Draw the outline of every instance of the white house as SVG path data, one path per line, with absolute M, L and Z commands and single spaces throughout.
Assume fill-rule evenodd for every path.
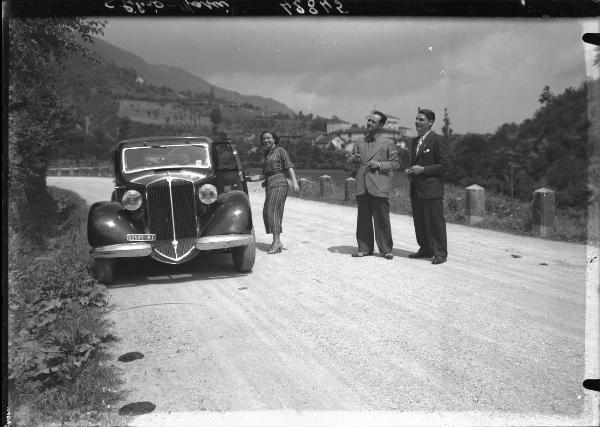
M 402 137 L 413 137 L 417 135 L 415 131 L 410 128 L 400 125 L 400 119 L 396 117 L 391 115 L 387 115 L 387 120 L 383 128 L 394 131 L 394 135 Z
M 396 117 L 391 115 L 387 115 L 387 120 L 384 126 L 382 126 L 386 129 L 394 130 L 398 130 L 401 126 L 400 123 L 400 119 Z
M 338 118 L 333 118 L 327 122 L 327 133 L 332 133 L 336 131 L 341 130 L 349 129 L 351 126 L 351 124 Z

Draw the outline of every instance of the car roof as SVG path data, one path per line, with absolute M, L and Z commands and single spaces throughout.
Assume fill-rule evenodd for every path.
M 124 147 L 139 146 L 144 145 L 144 143 L 152 143 L 159 142 L 165 145 L 176 144 L 180 144 L 183 142 L 212 142 L 211 138 L 204 136 L 153 136 L 151 137 L 140 137 L 123 140 L 118 143 L 117 149 L 120 149 Z

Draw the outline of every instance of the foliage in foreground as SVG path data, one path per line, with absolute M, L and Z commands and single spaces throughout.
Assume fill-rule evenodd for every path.
M 91 52 L 82 48 L 77 42 L 79 37 L 91 41 L 91 36 L 102 34 L 104 22 L 79 18 L 43 19 L 9 19 L 9 62 L 8 109 L 9 213 L 13 220 L 13 232 L 18 234 L 20 240 L 28 240 L 30 244 L 39 246 L 44 243 L 44 232 L 46 225 L 41 217 L 37 215 L 49 201 L 39 195 L 45 195 L 45 182 L 48 160 L 53 150 L 63 140 L 66 130 L 74 127 L 73 118 L 55 87 L 56 78 L 61 74 L 61 64 L 68 52 L 78 52 L 89 58 L 93 56 Z
M 108 404 L 118 398 L 119 377 L 106 362 L 105 349 L 113 338 L 107 331 L 108 327 L 104 319 L 107 303 L 106 288 L 91 278 L 87 258 L 87 244 L 85 240 L 85 203 L 74 194 L 52 188 L 51 194 L 57 202 L 54 229 L 49 229 L 48 251 L 27 251 L 12 235 L 9 244 L 9 405 L 15 425 L 39 425 L 42 421 L 77 422 L 102 418 Z

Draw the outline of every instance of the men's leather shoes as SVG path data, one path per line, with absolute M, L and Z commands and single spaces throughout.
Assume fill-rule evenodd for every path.
M 441 264 L 446 262 L 447 260 L 447 258 L 441 257 L 434 257 L 432 261 L 432 264 Z
M 361 251 L 354 253 L 353 252 L 352 257 L 361 257 L 370 256 L 374 253 L 370 252 L 359 252 Z
M 418 251 L 419 252 L 409 254 L 408 257 L 411 258 L 415 259 L 416 258 L 431 258 L 432 256 L 428 254 Z
M 393 259 L 393 254 L 390 252 L 388 252 L 383 255 L 385 259 L 389 260 Z

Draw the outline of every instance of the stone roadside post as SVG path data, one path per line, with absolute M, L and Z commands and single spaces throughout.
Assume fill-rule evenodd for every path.
M 555 192 L 546 188 L 540 188 L 533 192 L 532 222 L 534 234 L 540 237 L 546 237 L 550 235 L 554 224 L 555 206 Z
M 300 190 L 300 192 L 302 192 L 306 190 L 308 180 L 305 178 L 300 178 L 298 179 L 298 183 Z
M 319 180 L 320 196 L 323 197 L 331 194 L 331 177 L 328 175 L 322 175 Z
M 348 201 L 353 199 L 355 195 L 355 178 L 351 177 L 347 177 L 345 181 L 345 201 Z
M 485 192 L 484 188 L 476 184 L 466 187 L 465 223 L 467 225 L 473 225 L 483 221 L 485 214 Z

